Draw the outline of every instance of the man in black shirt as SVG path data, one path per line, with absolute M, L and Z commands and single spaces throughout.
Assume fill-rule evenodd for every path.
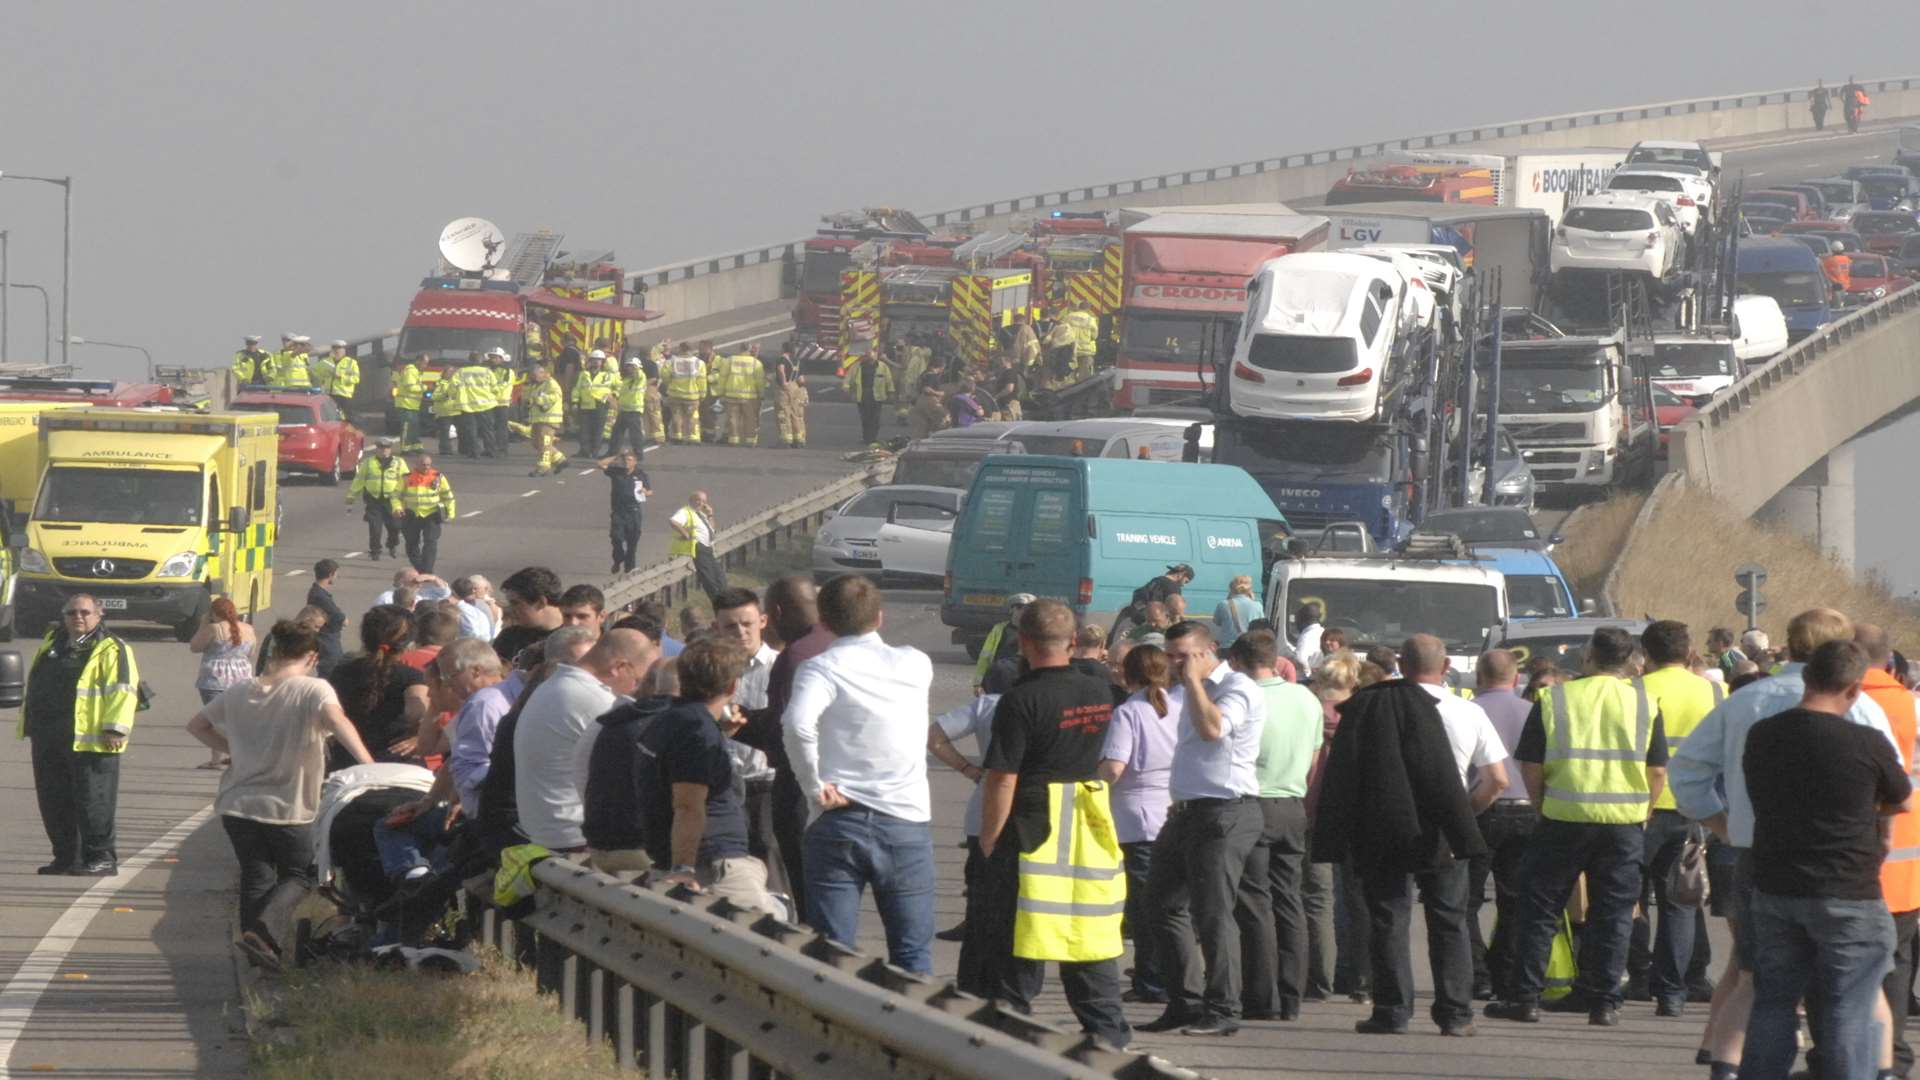
M 496 653 L 509 665 L 521 649 L 543 640 L 565 622 L 560 607 L 564 589 L 558 574 L 545 567 L 525 567 L 509 576 L 501 583 L 500 592 L 504 601 L 506 625 L 496 636 L 493 643 Z
M 331 592 L 339 569 L 338 563 L 331 559 L 320 559 L 313 567 L 314 580 L 305 603 L 326 613 L 327 618 L 318 635 L 320 648 L 316 676 L 326 678 L 343 656 L 342 630 L 348 625 L 348 618 L 335 601 Z
M 1752 931 L 1755 993 L 1740 1073 L 1757 1077 L 1787 1076 L 1795 1055 L 1796 1010 L 1805 996 L 1818 1039 L 1821 1075 L 1832 1077 L 1876 1076 L 1879 1042 L 1873 1015 L 1894 946 L 1894 926 L 1882 898 L 1880 879 L 1885 818 L 1906 810 L 1913 785 L 1883 734 L 1844 719 L 1863 690 L 1866 653 L 1852 641 L 1832 641 L 1818 647 L 1803 673 L 1805 689 L 1800 706 L 1758 722 L 1749 731 L 1743 757 L 1744 776 L 1754 812 Z
M 601 459 L 596 463 L 611 482 L 611 506 L 610 537 L 612 548 L 612 573 L 632 572 L 635 568 L 635 550 L 642 531 L 642 507 L 651 493 L 649 478 L 641 467 L 638 454 L 630 448 L 617 455 Z
M 1038 600 L 1028 606 L 1018 624 L 1020 651 L 1030 670 L 1001 699 L 994 714 L 992 739 L 984 760 L 983 799 L 979 845 L 986 862 L 979 879 L 980 901 L 970 909 L 961 967 L 981 984 L 962 988 L 1000 999 L 1025 1014 L 1044 980 L 1044 962 L 1016 956 L 1016 912 L 1021 903 L 1020 857 L 1052 840 L 1067 846 L 1071 837 L 1053 837 L 1049 786 L 1066 785 L 1060 798 L 1073 800 L 1078 783 L 1098 780 L 1098 767 L 1113 706 L 1107 685 L 1072 669 L 1068 664 L 1077 623 L 1073 611 L 1057 601 Z M 1061 981 L 1070 1005 L 1085 1031 L 1122 1048 L 1132 1034 L 1121 1007 L 1117 949 L 1114 958 L 1060 962 Z M 1075 874 L 1099 871 L 1074 865 Z

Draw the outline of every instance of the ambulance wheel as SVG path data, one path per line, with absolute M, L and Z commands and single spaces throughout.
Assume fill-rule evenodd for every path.
M 203 595 L 200 602 L 189 616 L 173 625 L 173 630 L 176 640 L 183 643 L 191 641 L 200 628 L 210 601 Z
M 259 607 L 259 586 L 256 584 L 250 587 L 249 604 L 245 618 L 245 622 L 250 626 L 254 624 Z

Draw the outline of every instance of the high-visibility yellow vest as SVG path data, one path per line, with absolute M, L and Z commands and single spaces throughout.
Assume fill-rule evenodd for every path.
M 1540 705 L 1545 736 L 1543 817 L 1573 823 L 1639 824 L 1648 818 L 1650 798 L 1646 759 L 1651 737 L 1653 710 L 1644 684 L 1608 675 L 1597 675 L 1554 686 Z
M 680 556 L 693 557 L 696 553 L 698 541 L 696 521 L 704 520 L 711 532 L 712 526 L 711 519 L 705 518 L 689 504 L 674 514 L 670 520 L 676 525 L 686 528 L 691 535 L 684 537 L 676 527 L 670 546 L 670 556 Z
M 708 373 L 706 366 L 698 356 L 688 355 L 676 355 L 668 360 L 665 373 L 666 385 L 665 390 L 668 397 L 678 400 L 700 400 L 707 394 Z
M 1647 674 L 1640 680 L 1651 700 L 1654 713 L 1660 716 L 1669 754 L 1677 754 L 1695 727 L 1725 696 L 1724 686 L 1695 674 L 1682 665 L 1673 665 Z M 1653 803 L 1654 809 L 1677 810 L 1677 804 L 1670 788 L 1665 788 Z
M 604 369 L 597 371 L 583 369 L 576 379 L 573 389 L 573 401 L 576 406 L 586 409 L 593 409 L 605 404 L 615 393 L 618 383 L 617 375 Z
M 335 363 L 329 353 L 311 359 L 310 376 L 312 386 L 330 394 L 335 372 Z
M 307 387 L 311 385 L 308 364 L 308 354 L 296 351 L 280 354 L 280 358 L 271 374 L 270 384 L 276 387 Z
M 1050 836 L 1034 850 L 1020 853 L 1013 949 L 1014 956 L 1035 960 L 1090 962 L 1116 958 L 1123 952 L 1121 925 L 1127 891 L 1121 852 L 1110 810 L 1108 784 L 1098 781 L 1049 783 L 1048 787 Z
M 1010 621 L 1003 620 L 991 627 L 983 644 L 977 660 L 974 683 L 976 686 L 984 683 L 985 678 L 993 663 L 995 657 L 1006 634 L 1013 631 Z
M 503 363 L 486 368 L 494 380 L 494 405 L 499 406 L 511 405 L 513 398 L 513 390 L 518 380 L 514 370 L 510 365 Z
M 1074 337 L 1074 345 L 1076 357 L 1088 356 L 1096 353 L 1099 327 L 1097 318 L 1089 312 L 1077 309 L 1066 312 L 1060 320 L 1071 329 Z
M 360 382 L 361 374 L 357 358 L 349 355 L 340 358 L 335 362 L 329 386 L 329 392 L 335 397 L 352 399 Z
M 861 360 L 850 367 L 843 377 L 843 388 L 852 400 L 857 402 L 865 400 L 884 402 L 892 399 L 894 388 L 891 367 L 883 362 L 875 360 Z M 867 364 L 873 364 L 876 368 L 872 386 L 872 397 L 862 398 L 862 367 Z
M 288 350 L 277 350 L 258 359 L 255 376 L 255 381 L 260 384 L 272 385 L 275 374 L 285 363 L 289 354 Z
M 398 497 L 394 501 L 394 511 L 417 517 L 428 517 L 442 511 L 448 520 L 455 516 L 455 501 L 449 482 L 435 469 L 425 473 L 411 472 L 404 478 Z
M 457 370 L 454 375 L 458 388 L 459 413 L 485 412 L 495 407 L 495 390 L 496 382 L 491 372 L 484 365 L 470 364 Z
M 390 387 L 395 407 L 403 411 L 417 411 L 420 407 L 423 396 L 423 380 L 417 366 L 410 362 L 400 366 L 393 374 Z
M 117 749 L 109 746 L 105 738 L 109 728 L 130 735 L 139 706 L 138 690 L 139 676 L 131 648 L 117 636 L 103 633 L 80 674 L 74 709 L 74 735 L 71 747 L 74 751 L 123 753 L 129 742 L 123 740 Z M 27 685 L 30 689 L 33 670 L 53 645 L 57 631 L 46 634 L 28 669 Z M 27 738 L 26 709 L 22 707 L 16 730 L 17 738 Z
M 399 495 L 409 471 L 407 464 L 397 456 L 383 461 L 375 454 L 363 458 L 356 469 L 347 496 L 348 506 L 361 494 L 373 499 L 390 501 Z
M 621 380 L 618 387 L 617 411 L 638 413 L 644 411 L 648 385 L 648 380 L 644 370 L 638 368 Z
M 758 400 L 764 380 L 764 370 L 759 359 L 749 354 L 737 354 L 724 361 L 720 383 L 720 396 L 732 400 Z
M 254 382 L 260 367 L 267 358 L 266 354 L 242 349 L 235 354 L 231 368 L 238 384 L 250 384 Z
M 530 383 L 525 395 L 529 423 L 550 424 L 559 424 L 563 417 L 564 397 L 557 380 L 550 378 Z
M 432 384 L 432 414 L 438 418 L 449 418 L 471 411 L 467 404 L 467 392 L 459 375 L 460 369 L 447 368 L 441 371 L 437 380 Z

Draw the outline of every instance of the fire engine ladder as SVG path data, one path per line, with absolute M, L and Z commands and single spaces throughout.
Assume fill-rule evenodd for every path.
M 565 234 L 548 230 L 530 233 L 518 233 L 510 240 L 500 265 L 512 281 L 523 287 L 533 287 L 541 283 L 551 262 L 559 252 Z
M 955 261 L 970 268 L 978 268 L 990 264 L 995 260 L 1022 247 L 1027 242 L 1024 236 L 1006 232 L 992 232 L 973 237 L 954 248 Z

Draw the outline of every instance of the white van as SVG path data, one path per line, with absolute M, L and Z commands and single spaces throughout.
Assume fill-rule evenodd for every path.
M 1733 308 L 1733 332 L 1736 356 L 1747 369 L 1765 362 L 1786 349 L 1789 342 L 1788 329 L 1784 315 L 1777 301 L 1769 296 L 1754 294 L 1736 295 Z
M 1235 349 L 1228 386 L 1228 406 L 1235 415 L 1252 418 L 1374 421 L 1388 392 L 1403 375 L 1394 362 L 1402 340 L 1415 319 L 1406 296 L 1410 288 L 1428 289 L 1416 274 L 1413 286 L 1392 262 L 1344 252 L 1293 253 L 1264 263 L 1249 284 L 1249 305 Z

